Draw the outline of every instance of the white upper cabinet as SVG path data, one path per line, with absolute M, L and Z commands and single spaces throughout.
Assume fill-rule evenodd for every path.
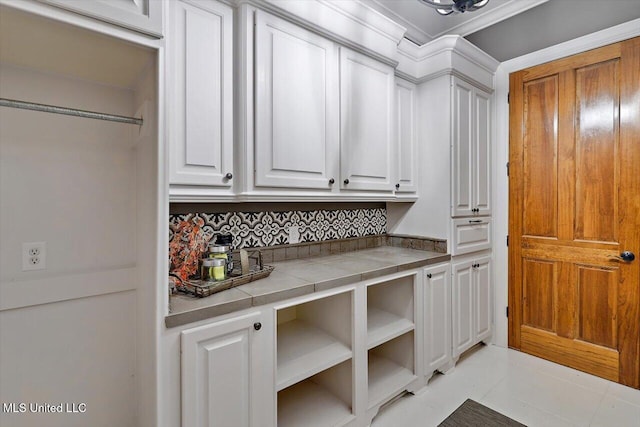
M 418 157 L 416 139 L 416 86 L 413 84 L 404 80 L 396 79 L 395 93 L 396 111 L 396 142 L 397 162 L 395 171 L 396 179 L 395 185 L 396 193 L 415 193 L 417 190 Z
M 340 47 L 340 78 L 341 100 L 340 104 L 341 118 L 341 188 L 348 190 L 362 190 L 393 191 L 395 184 L 392 180 L 392 173 L 395 162 L 395 152 L 393 145 L 393 137 L 394 122 L 393 118 L 395 85 L 393 68 L 349 49 Z
M 170 184 L 205 186 L 231 189 L 233 176 L 233 63 L 233 27 L 233 11 L 229 6 L 213 1 L 202 2 L 170 1 L 170 35 L 168 48 L 167 97 L 167 108 L 169 112 Z
M 490 142 L 490 95 L 459 79 L 454 77 L 452 87 L 453 104 L 452 165 L 452 198 L 451 217 L 478 215 L 490 215 L 490 162 L 489 158 Z
M 490 155 L 490 129 L 491 95 L 478 89 L 475 89 L 473 94 L 474 108 L 474 114 L 473 118 L 474 124 L 474 163 L 473 167 L 474 175 L 473 177 L 474 185 L 472 204 L 477 210 L 476 215 L 491 215 L 490 184 L 491 168 Z
M 322 189 L 329 191 L 333 188 L 337 188 L 339 151 L 338 147 L 339 127 L 337 57 L 337 48 L 334 43 L 320 36 L 274 16 L 257 11 L 255 53 L 256 57 L 255 160 L 255 185 L 259 187 Z
M 120 26 L 157 37 L 162 37 L 162 0 L 95 0 L 91 1 L 71 0 L 38 0 L 47 3 Z

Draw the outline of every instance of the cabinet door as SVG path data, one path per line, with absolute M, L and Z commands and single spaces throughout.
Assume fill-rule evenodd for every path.
M 393 68 L 368 57 L 344 48 L 340 48 L 340 84 L 341 128 L 340 142 L 341 152 L 341 188 L 349 190 L 363 190 L 392 191 L 395 184 L 392 180 L 392 171 L 395 160 L 393 147 L 394 73 Z
M 475 260 L 474 275 L 474 334 L 476 343 L 484 340 L 491 336 L 492 332 L 492 289 L 491 285 L 492 279 L 490 257 L 486 256 Z
M 396 193 L 415 193 L 417 190 L 416 186 L 417 180 L 417 163 L 418 157 L 416 139 L 416 123 L 415 119 L 416 105 L 416 88 L 414 84 L 402 80 L 396 79 L 396 115 L 397 163 L 395 171 L 396 179 Z
M 182 331 L 181 341 L 182 407 L 182 425 L 197 427 L 218 427 L 236 426 L 241 427 L 269 425 L 274 418 L 273 408 L 275 400 L 273 389 L 274 385 L 265 384 L 264 378 L 273 377 L 275 368 L 268 344 L 269 340 L 273 341 L 273 335 L 264 329 L 258 330 L 253 325 L 261 321 L 261 316 L 258 312 Z M 260 404 L 267 401 L 268 405 Z
M 339 117 L 338 112 L 338 69 L 337 47 L 330 41 L 288 22 L 257 10 L 256 15 L 256 83 L 255 186 L 324 189 L 329 190 L 338 185 L 331 185 L 330 178 L 337 179 Z
M 39 0 L 41 1 L 91 17 L 158 37 L 162 37 L 162 0 L 97 0 L 89 1 L 67 0 Z
M 171 148 L 170 169 L 170 184 L 197 185 L 230 188 L 232 183 L 226 174 L 232 174 L 233 148 L 233 124 L 232 29 L 233 13 L 230 7 L 217 2 L 199 2 L 197 7 L 182 1 L 171 1 L 171 40 L 169 40 L 168 105 L 171 114 L 169 143 Z
M 475 344 L 474 323 L 474 276 L 473 261 L 469 260 L 461 262 L 452 265 L 453 273 L 452 285 L 453 291 L 452 295 L 453 319 L 452 325 L 453 331 L 453 356 L 456 357 Z
M 451 305 L 450 266 L 447 264 L 428 268 L 424 270 L 424 288 L 425 338 L 424 342 L 425 366 L 425 372 L 429 374 L 451 361 Z
M 452 140 L 452 178 L 451 213 L 452 217 L 473 215 L 473 174 L 474 161 L 473 156 L 473 135 L 474 131 L 473 124 L 473 87 L 466 82 L 453 78 L 452 93 L 453 97 Z
M 472 207 L 479 210 L 475 214 L 482 215 L 491 215 L 491 201 L 490 192 L 491 184 L 490 180 L 491 172 L 490 152 L 491 108 L 491 96 L 484 92 L 474 88 L 474 112 L 473 117 L 474 133 L 473 156 L 473 194 Z

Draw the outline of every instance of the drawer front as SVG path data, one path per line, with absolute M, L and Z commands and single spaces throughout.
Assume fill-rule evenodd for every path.
M 463 218 L 453 220 L 452 243 L 452 255 L 457 255 L 474 252 L 491 248 L 491 218 L 486 217 L 484 218 Z

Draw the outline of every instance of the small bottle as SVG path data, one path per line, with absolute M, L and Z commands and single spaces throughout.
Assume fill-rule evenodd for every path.
M 233 250 L 233 235 L 230 233 L 223 233 L 221 234 L 217 234 L 215 239 L 215 243 L 219 245 L 229 246 L 228 256 L 227 267 L 227 273 L 229 277 L 234 269 Z

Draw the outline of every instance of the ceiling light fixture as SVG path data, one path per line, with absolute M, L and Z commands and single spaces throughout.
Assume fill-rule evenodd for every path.
M 438 13 L 442 15 L 449 15 L 453 13 L 463 13 L 467 11 L 475 11 L 485 6 L 490 0 L 447 0 L 445 3 L 445 0 L 419 0 L 423 3 L 433 8 L 435 8 Z

